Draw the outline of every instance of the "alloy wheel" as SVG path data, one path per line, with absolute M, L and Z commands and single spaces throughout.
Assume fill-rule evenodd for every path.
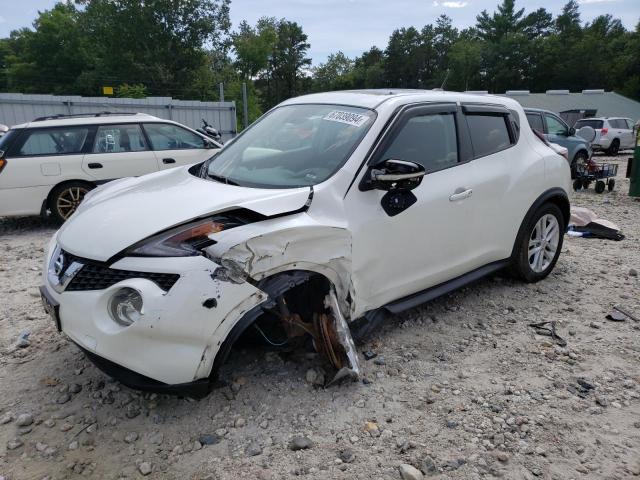
M 552 263 L 558 247 L 560 238 L 560 227 L 557 218 L 551 214 L 546 214 L 539 219 L 532 230 L 529 241 L 528 252 L 529 265 L 534 272 L 540 273 L 546 270 Z
M 60 216 L 65 220 L 69 218 L 76 210 L 89 190 L 87 187 L 73 186 L 62 191 L 58 196 L 56 202 L 56 208 Z

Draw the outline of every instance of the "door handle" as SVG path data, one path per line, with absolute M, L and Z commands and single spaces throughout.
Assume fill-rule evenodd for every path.
M 93 169 L 98 169 L 103 168 L 103 165 L 100 163 L 89 163 L 88 166 L 88 168 Z
M 465 199 L 471 196 L 473 192 L 473 190 L 469 188 L 469 189 L 458 188 L 449 198 L 449 200 L 453 202 L 453 201 L 457 201 Z
M 176 160 L 172 158 L 165 158 L 161 161 L 165 164 L 172 164 L 176 163 Z

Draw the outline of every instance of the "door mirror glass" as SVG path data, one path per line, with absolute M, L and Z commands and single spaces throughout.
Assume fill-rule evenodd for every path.
M 417 163 L 409 161 L 393 159 L 388 159 L 380 164 L 370 167 L 368 183 L 371 188 L 387 191 L 409 191 L 419 186 L 426 172 L 424 167 Z

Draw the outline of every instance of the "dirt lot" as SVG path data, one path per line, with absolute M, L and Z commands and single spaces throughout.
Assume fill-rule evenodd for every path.
M 225 371 L 231 382 L 200 401 L 137 393 L 109 379 L 90 364 L 74 345 L 58 334 L 40 306 L 37 290 L 44 248 L 55 229 L 38 219 L 0 219 L 0 479 L 133 478 L 204 479 L 276 479 L 300 476 L 310 479 L 401 479 L 400 466 L 407 463 L 423 471 L 426 478 L 615 479 L 640 476 L 640 321 L 612 322 L 604 319 L 614 304 L 640 315 L 640 201 L 629 198 L 622 167 L 615 192 L 596 195 L 593 190 L 573 194 L 573 204 L 590 208 L 620 225 L 627 238 L 620 242 L 567 237 L 557 268 L 546 281 L 529 286 L 499 275 L 392 319 L 360 351 L 371 350 L 379 356 L 364 363 L 364 381 L 325 389 L 314 386 L 311 369 L 318 367 L 318 357 L 305 352 L 278 352 L 254 346 L 234 354 Z M 569 345 L 561 349 L 548 337 L 536 335 L 527 323 L 554 319 Z M 16 346 L 21 332 L 29 331 L 26 347 Z

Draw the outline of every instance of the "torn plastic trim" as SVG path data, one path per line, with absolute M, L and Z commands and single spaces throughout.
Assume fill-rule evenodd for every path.
M 353 339 L 345 318 L 341 312 L 335 290 L 332 285 L 329 293 L 325 298 L 325 307 L 331 311 L 333 321 L 333 325 L 339 341 L 345 351 L 350 366 L 345 366 L 340 369 L 328 385 L 335 383 L 343 378 L 350 377 L 355 381 L 360 377 L 361 371 L 359 360 Z

